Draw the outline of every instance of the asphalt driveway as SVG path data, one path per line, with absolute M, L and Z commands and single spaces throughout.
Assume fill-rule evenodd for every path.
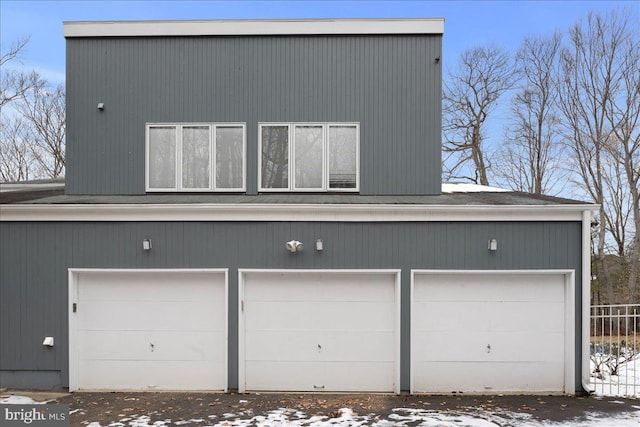
M 109 393 L 85 392 L 69 394 L 32 393 L 18 390 L 5 390 L 0 395 L 0 401 L 11 394 L 30 397 L 37 401 L 69 404 L 72 426 L 156 426 L 175 425 L 198 426 L 323 426 L 328 425 L 351 426 L 367 425 L 390 426 L 396 425 L 415 426 L 503 427 L 510 426 L 584 426 L 613 427 L 640 426 L 640 401 L 620 398 L 544 396 L 421 396 L 374 394 L 260 394 L 256 393 L 238 394 L 159 392 L 138 393 L 120 392 Z

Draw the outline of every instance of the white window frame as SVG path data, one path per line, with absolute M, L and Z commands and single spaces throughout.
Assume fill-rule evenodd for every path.
M 246 123 L 239 123 L 227 122 L 225 123 L 213 123 L 211 137 L 213 146 L 211 151 L 212 155 L 211 160 L 211 173 L 212 187 L 213 191 L 222 192 L 242 192 L 246 191 Z M 237 128 L 242 127 L 242 186 L 237 188 L 217 188 L 217 170 L 216 166 L 217 156 L 217 134 L 216 130 L 219 128 L 229 128 L 232 127 Z
M 328 127 L 322 123 L 292 123 L 289 129 L 290 134 L 289 155 L 289 165 L 290 169 L 289 174 L 290 179 L 289 184 L 292 191 L 309 192 L 316 192 L 329 190 L 326 184 L 328 180 L 327 174 L 328 166 L 328 143 L 327 145 Z M 298 188 L 296 185 L 296 146 L 294 142 L 295 140 L 296 128 L 303 128 L 306 127 L 320 127 L 322 135 L 322 148 L 321 161 L 322 159 L 321 170 L 322 182 L 321 187 L 312 187 Z
M 194 192 L 200 192 L 209 191 L 213 188 L 212 184 L 213 164 L 213 154 L 212 134 L 213 126 L 208 123 L 179 123 L 176 128 L 177 133 L 176 150 L 176 171 L 177 175 L 175 191 Z M 186 127 L 200 127 L 207 128 L 209 132 L 209 139 L 208 143 L 209 153 L 209 174 L 208 187 L 183 188 L 183 129 Z
M 170 122 L 166 123 L 146 123 L 145 128 L 145 192 L 242 192 L 246 191 L 246 123 L 238 122 L 222 122 L 218 123 L 206 122 Z M 182 184 L 183 157 L 182 144 L 182 131 L 184 127 L 207 127 L 209 130 L 209 185 L 205 188 L 184 188 Z M 216 177 L 217 173 L 216 168 L 216 149 L 217 145 L 216 136 L 216 130 L 219 128 L 231 128 L 242 128 L 242 186 L 237 188 L 217 188 Z M 175 130 L 176 136 L 176 148 L 175 187 L 161 188 L 154 188 L 150 187 L 150 144 L 149 136 L 151 128 L 164 128 L 171 127 Z
M 270 192 L 286 192 L 291 191 L 292 184 L 291 169 L 291 156 L 292 138 L 291 123 L 277 122 L 268 122 L 262 123 L 262 122 L 258 124 L 258 184 L 259 191 Z M 288 187 L 284 188 L 263 188 L 262 181 L 262 131 L 263 127 L 287 127 L 288 141 L 288 161 L 289 159 L 288 168 Z
M 258 127 L 258 191 L 263 192 L 360 192 L 360 124 L 357 122 L 259 122 Z M 322 187 L 318 188 L 297 188 L 295 181 L 295 131 L 296 127 L 308 127 L 322 127 Z M 329 149 L 329 127 L 354 127 L 356 130 L 356 184 L 355 188 L 329 188 L 329 177 L 330 176 L 329 165 L 330 154 Z M 262 131 L 263 127 L 276 127 L 278 126 L 287 127 L 288 133 L 288 187 L 284 188 L 264 188 L 262 182 Z

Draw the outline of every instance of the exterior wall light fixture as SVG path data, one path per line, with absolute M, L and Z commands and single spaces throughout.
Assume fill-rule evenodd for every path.
M 296 240 L 292 240 L 288 242 L 286 242 L 285 246 L 288 251 L 292 253 L 299 252 L 303 250 L 304 246 L 302 242 Z
M 317 239 L 315 243 L 315 247 L 317 251 L 323 251 L 323 241 L 321 239 Z
M 497 239 L 493 238 L 489 240 L 488 245 L 488 250 L 493 251 L 497 251 Z
M 100 111 L 103 111 L 105 107 L 104 103 L 103 102 L 99 102 L 97 105 L 97 109 Z
M 142 242 L 142 246 L 144 251 L 148 251 L 151 250 L 152 246 L 151 240 L 149 239 L 144 239 Z

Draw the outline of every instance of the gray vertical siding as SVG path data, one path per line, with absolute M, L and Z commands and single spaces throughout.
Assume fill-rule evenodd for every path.
M 361 122 L 361 194 L 436 194 L 440 192 L 441 64 L 434 61 L 441 55 L 441 35 L 415 36 L 220 37 L 67 39 L 67 194 L 141 194 L 145 192 L 144 161 L 145 122 L 245 122 L 247 126 L 247 193 L 257 192 L 258 148 L 258 123 L 263 121 L 308 122 Z M 97 102 L 105 102 L 105 111 L 98 112 Z
M 406 391 L 409 387 L 410 269 L 574 269 L 576 273 L 576 384 L 580 385 L 581 269 L 581 223 L 502 222 L 452 223 L 293 223 L 284 222 L 248 223 L 153 222 L 143 223 L 0 223 L 0 383 L 8 387 L 26 384 L 36 388 L 68 387 L 68 268 L 229 268 L 229 369 L 229 387 L 237 388 L 237 268 L 330 269 L 342 268 L 365 269 L 402 269 L 401 360 L 401 388 Z M 294 256 L 284 249 L 284 242 L 294 238 L 309 243 L 320 237 L 324 242 L 324 252 L 318 253 L 310 248 Z M 492 236 L 499 240 L 499 250 L 495 253 L 487 252 L 486 243 Z M 56 347 L 49 349 L 40 345 L 47 334 L 56 337 Z M 140 241 L 147 237 L 153 240 L 153 251 L 143 252 Z

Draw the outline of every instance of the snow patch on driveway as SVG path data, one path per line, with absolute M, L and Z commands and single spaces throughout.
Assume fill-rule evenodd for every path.
M 29 397 L 16 395 L 10 395 L 12 396 L 4 397 L 0 398 L 0 404 L 13 404 L 22 405 L 39 404 L 43 404 L 48 402 L 38 402 Z

